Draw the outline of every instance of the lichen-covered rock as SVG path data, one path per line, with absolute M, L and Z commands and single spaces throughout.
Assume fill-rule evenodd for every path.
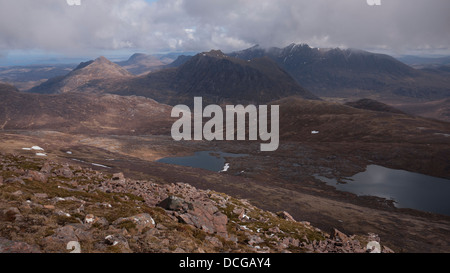
M 32 180 L 40 182 L 45 183 L 48 181 L 48 175 L 44 174 L 44 173 L 32 170 L 27 170 L 27 172 L 25 176 L 25 180 L 26 179 Z
M 282 218 L 289 221 L 293 222 L 297 222 L 296 221 L 288 212 L 284 211 L 280 212 L 278 212 L 277 215 Z
M 125 223 L 130 222 L 134 224 L 134 226 L 137 230 L 137 231 L 141 233 L 146 229 L 155 228 L 156 224 L 154 220 L 150 215 L 146 213 L 142 213 L 134 216 L 124 218 L 120 218 L 113 222 L 113 225 L 118 226 Z
M 174 196 L 170 196 L 158 204 L 158 206 L 167 210 L 176 211 L 186 211 L 190 209 L 192 209 L 192 204 L 188 202 L 187 203 L 184 199 Z

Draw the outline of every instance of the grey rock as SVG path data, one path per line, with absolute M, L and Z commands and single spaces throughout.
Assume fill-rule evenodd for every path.
M 192 209 L 192 204 L 188 202 L 187 203 L 184 199 L 174 196 L 170 196 L 158 204 L 158 206 L 167 210 L 176 211 L 186 211 Z

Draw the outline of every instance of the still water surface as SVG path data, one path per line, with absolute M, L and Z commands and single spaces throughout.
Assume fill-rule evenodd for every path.
M 350 192 L 359 195 L 367 195 L 381 197 L 395 201 L 395 205 L 400 208 L 409 208 L 441 214 L 450 215 L 450 180 L 401 170 L 395 170 L 376 165 L 369 165 L 365 171 L 343 180 L 344 183 L 340 183 L 335 179 L 330 179 L 316 175 L 315 177 L 328 184 L 334 186 L 338 190 Z

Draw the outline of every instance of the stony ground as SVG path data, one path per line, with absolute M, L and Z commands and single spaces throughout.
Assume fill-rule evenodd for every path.
M 254 206 L 247 201 L 209 190 L 200 190 L 188 184 L 182 183 L 160 185 L 152 181 L 140 181 L 127 178 L 121 173 L 111 175 L 75 165 L 62 164 L 43 159 L 9 154 L 0 154 L 0 252 L 53 252 L 64 253 L 76 250 L 92 253 L 126 252 L 135 253 L 183 253 L 252 252 L 269 253 L 310 252 L 377 252 L 380 240 L 376 234 L 365 234 L 349 236 L 335 229 L 331 235 L 313 227 L 310 223 L 297 221 L 287 212 L 274 213 L 262 210 Z M 387 246 L 381 246 L 382 252 L 392 252 Z

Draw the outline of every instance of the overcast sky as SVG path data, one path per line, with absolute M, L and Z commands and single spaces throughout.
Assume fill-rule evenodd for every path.
M 243 49 L 258 44 L 265 46 L 285 46 L 291 43 L 307 43 L 315 47 L 347 47 L 374 50 L 386 50 L 395 54 L 402 54 L 417 50 L 429 53 L 450 51 L 450 0 L 381 0 L 381 6 L 369 6 L 366 0 L 161 0 L 154 1 L 136 0 L 81 0 L 81 6 L 69 6 L 66 0 L 0 0 L 0 57 L 19 51 L 58 53 L 70 56 L 92 55 L 105 50 L 115 50 L 144 51 L 148 53 L 167 51 L 203 51 L 213 49 L 221 49 L 226 52 Z

